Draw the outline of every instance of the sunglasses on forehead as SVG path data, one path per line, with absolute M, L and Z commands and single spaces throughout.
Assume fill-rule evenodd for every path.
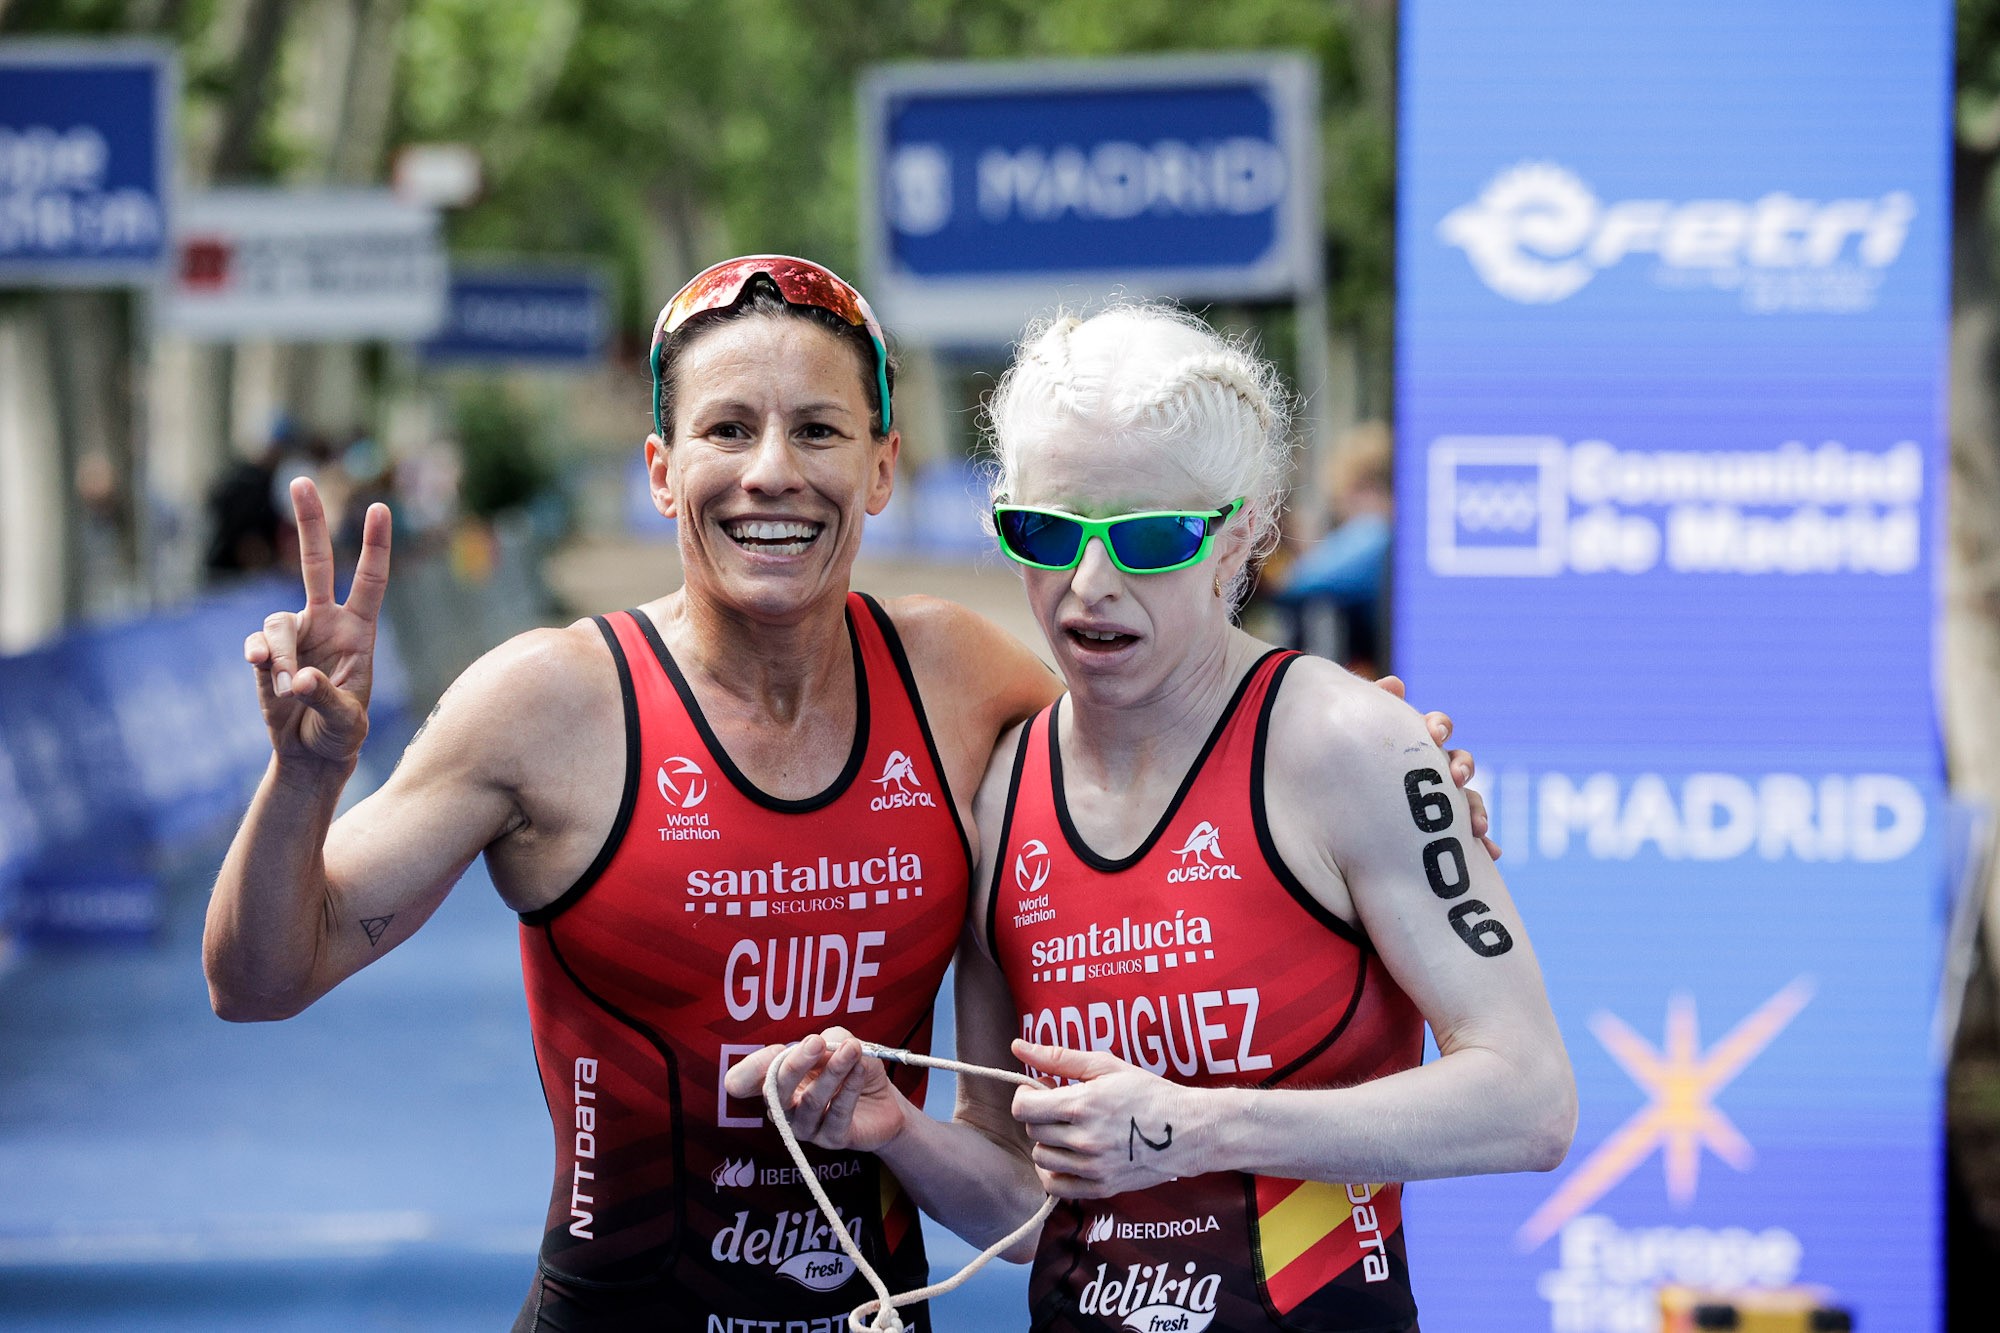
M 1148 511 L 1092 520 L 1055 510 L 1001 503 L 993 507 L 995 526 L 1003 552 L 1018 563 L 1043 570 L 1066 571 L 1078 567 L 1091 538 L 1101 541 L 1116 568 L 1127 574 L 1165 573 L 1187 568 L 1204 560 L 1215 534 L 1243 507 L 1246 498 L 1239 497 L 1217 511 Z
M 760 275 L 769 279 L 788 303 L 828 311 L 849 324 L 866 330 L 875 351 L 875 368 L 881 405 L 881 429 L 886 433 L 892 425 L 885 335 L 867 302 L 858 291 L 827 268 L 802 258 L 779 255 L 756 255 L 721 262 L 696 275 L 662 309 L 655 323 L 649 357 L 653 381 L 656 428 L 664 440 L 667 430 L 660 411 L 661 361 L 665 341 L 694 315 L 734 306 L 751 280 Z

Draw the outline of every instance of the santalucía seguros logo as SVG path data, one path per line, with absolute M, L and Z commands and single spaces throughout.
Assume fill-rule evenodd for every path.
M 1899 189 L 1874 197 L 1814 201 L 1775 191 L 1756 199 L 1631 199 L 1605 204 L 1576 173 L 1551 161 L 1525 161 L 1498 173 L 1475 199 L 1452 210 L 1436 226 L 1439 239 L 1463 250 L 1481 281 L 1503 297 L 1526 304 L 1548 304 L 1569 298 L 1603 271 L 1636 254 L 1653 254 L 1668 285 L 1743 286 L 1744 276 L 1786 277 L 1784 282 L 1753 282 L 1744 286 L 1744 303 L 1754 309 L 1861 309 L 1871 304 L 1879 276 L 1902 252 L 1917 210 L 1913 196 Z

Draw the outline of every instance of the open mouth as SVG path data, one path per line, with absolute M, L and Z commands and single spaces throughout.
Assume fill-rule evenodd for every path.
M 740 519 L 726 522 L 722 525 L 726 535 L 743 549 L 771 555 L 798 555 L 809 549 L 821 534 L 824 525 L 805 521 Z
M 1072 644 L 1085 653 L 1116 652 L 1136 642 L 1137 636 L 1113 631 L 1072 628 L 1065 631 Z

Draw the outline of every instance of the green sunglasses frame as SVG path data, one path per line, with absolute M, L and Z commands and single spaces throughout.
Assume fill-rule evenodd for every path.
M 1059 572 L 1078 568 L 1093 538 L 1098 540 L 1115 567 L 1127 575 L 1138 575 L 1175 572 L 1199 564 L 1207 556 L 1215 536 L 1245 505 L 1247 497 L 1238 497 L 1219 510 L 1171 511 L 1144 511 L 1091 519 L 1058 510 L 998 502 L 993 507 L 996 538 L 1003 554 L 1017 563 L 1032 568 Z M 1116 525 L 1134 520 L 1162 517 L 1175 518 L 1199 518 L 1204 520 L 1204 530 L 1200 545 L 1192 556 L 1175 564 L 1152 569 L 1134 569 L 1120 558 L 1110 537 L 1110 530 Z M 1010 547 L 1002 532 L 1000 516 L 1009 512 L 1034 514 L 1063 519 L 1077 524 L 1082 530 L 1075 557 L 1066 564 L 1046 564 L 1024 558 Z

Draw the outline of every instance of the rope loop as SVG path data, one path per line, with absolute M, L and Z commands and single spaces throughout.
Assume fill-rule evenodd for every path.
M 834 1237 L 877 1295 L 851 1310 L 847 1324 L 852 1333 L 904 1333 L 905 1327 L 897 1307 L 912 1305 L 955 1290 L 1000 1253 L 1039 1229 L 1057 1203 L 1051 1196 L 1019 1228 L 986 1249 L 950 1279 L 896 1295 L 871 1266 L 839 1216 L 797 1138 L 777 1088 L 781 1058 L 773 1060 L 764 1079 L 763 1094 L 769 1113 L 815 1202 L 830 1223 Z M 1044 1086 L 1023 1073 L 980 1066 L 863 1041 L 864 1053 L 875 1058 L 967 1075 L 988 1077 L 1036 1088 Z

